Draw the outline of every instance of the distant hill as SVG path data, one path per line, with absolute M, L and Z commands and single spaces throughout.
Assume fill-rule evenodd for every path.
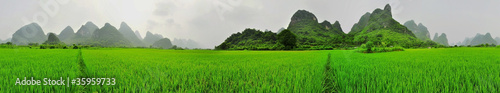
M 433 39 L 434 42 L 447 46 L 449 46 L 449 45 L 447 37 L 445 33 L 443 33 L 439 36 L 438 37 L 438 33 L 436 33 Z
M 77 36 L 86 37 L 92 37 L 93 33 L 94 32 L 100 28 L 93 23 L 89 21 L 90 22 L 88 22 L 84 25 L 82 25 L 82 26 L 76 33 Z
M 74 29 L 73 31 L 72 27 L 68 26 L 66 28 L 62 30 L 58 36 L 61 41 L 63 41 L 70 38 L 74 36 L 75 34 Z
M 132 43 L 127 39 L 113 26 L 108 23 L 107 23 L 100 29 L 95 31 L 92 38 L 93 42 L 90 44 L 103 47 L 113 47 L 132 46 Z
M 11 42 L 11 38 L 9 38 L 5 40 L 0 40 L 0 44 L 1 43 Z
M 343 34 L 341 35 L 345 34 L 345 31 L 344 33 L 341 27 L 341 25 L 339 21 L 335 21 L 335 22 L 330 30 L 338 34 Z
M 155 42 L 163 38 L 163 36 L 158 34 L 154 34 L 148 31 L 146 34 L 146 35 L 143 40 L 146 45 L 151 45 Z
M 170 40 L 171 39 L 166 38 L 162 38 L 164 39 L 161 39 L 155 42 L 155 44 L 154 42 L 152 46 L 155 47 L 166 49 L 172 48 L 173 45 L 172 44 Z
M 43 44 L 49 45 L 53 45 L 62 44 L 64 45 L 64 43 L 62 43 L 58 37 L 53 33 L 49 33 L 47 41 L 46 40 Z
M 422 41 L 416 38 L 416 36 L 406 27 L 402 25 L 398 22 L 392 18 L 391 7 L 388 3 L 383 10 L 378 8 L 371 13 L 365 13 L 360 19 L 358 23 L 354 24 L 350 32 L 349 31 L 349 35 L 354 36 L 353 42 L 358 44 L 362 44 L 370 41 L 374 42 L 376 45 L 380 45 L 384 44 L 389 46 L 396 45 L 407 47 L 418 46 Z
M 223 43 L 218 46 L 216 46 L 216 49 L 222 49 L 241 50 L 247 49 L 254 50 L 267 50 L 278 47 L 276 46 L 277 34 L 270 31 L 263 32 L 263 31 L 252 29 L 247 28 L 242 32 L 238 32 L 233 34 L 226 39 Z
M 316 16 L 312 13 L 308 11 L 304 10 L 297 10 L 292 17 L 287 29 L 298 36 L 298 43 L 301 44 L 305 45 L 310 44 L 327 44 L 327 41 L 331 39 L 336 35 L 342 35 L 345 33 L 341 30 L 340 26 L 340 23 L 336 22 L 337 23 L 336 25 L 332 24 L 326 20 L 321 23 L 318 23 Z
M 139 31 L 138 32 L 136 29 L 135 34 L 141 41 L 143 39 L 139 32 Z
M 418 39 L 423 40 L 431 40 L 430 38 L 430 34 L 427 28 L 428 27 L 426 27 L 421 23 L 418 24 L 418 25 L 413 21 L 415 20 L 412 20 L 405 22 L 404 25 L 405 26 L 413 32 Z
M 497 42 L 497 44 L 500 44 L 500 37 L 496 37 L 495 39 Z
M 47 37 L 44 32 L 42 28 L 36 23 L 33 23 L 26 25 L 21 28 L 15 32 L 12 36 L 12 40 L 10 41 L 14 44 L 19 45 L 27 45 L 30 43 L 37 43 L 41 44 L 42 43 L 46 40 L 47 40 Z
M 485 43 L 489 44 L 493 44 L 497 45 L 499 43 L 494 39 L 493 39 L 490 33 L 487 33 L 483 35 L 484 34 L 478 34 L 480 33 L 476 34 L 476 36 L 472 39 L 470 43 L 467 44 L 470 45 L 474 45 L 487 44 Z
M 84 25 L 82 25 L 79 29 L 75 34 L 76 35 L 72 35 L 74 36 L 70 38 L 72 39 L 66 39 L 62 41 L 65 42 L 68 44 L 79 44 L 86 43 L 90 42 L 90 39 L 91 41 L 93 36 L 92 36 L 95 31 L 99 29 L 95 24 L 89 21 L 90 22 L 88 22 Z
M 461 43 L 457 45 L 465 45 L 466 46 L 471 44 L 472 38 L 467 37 L 461 42 L 459 42 Z
M 195 41 L 190 39 L 179 39 L 175 38 L 172 42 L 172 44 L 177 46 L 178 47 L 187 48 L 185 47 L 190 48 L 199 48 L 201 47 L 198 42 Z
M 145 44 L 141 41 L 143 40 L 140 40 L 131 28 L 124 22 L 122 22 L 118 31 L 123 34 L 123 36 L 127 39 L 129 40 L 127 41 L 131 41 L 131 43 L 135 46 L 145 46 Z

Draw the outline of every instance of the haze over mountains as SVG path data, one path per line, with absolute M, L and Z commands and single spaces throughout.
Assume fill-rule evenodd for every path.
M 438 34 L 437 32 L 434 36 L 433 41 L 434 41 L 440 44 L 447 46 L 449 46 L 448 40 L 446 35 L 447 34 L 443 33 L 442 34 L 438 36 Z
M 222 42 L 228 36 L 232 33 L 241 32 L 245 28 L 272 29 L 278 31 L 277 29 L 283 27 L 287 28 L 291 17 L 296 10 L 308 10 L 316 15 L 318 22 L 327 20 L 332 23 L 337 20 L 340 22 L 344 32 L 348 33 L 352 27 L 364 13 L 369 12 L 378 7 L 383 8 L 385 4 L 390 3 L 393 7 L 394 12 L 393 15 L 395 19 L 402 23 L 408 20 L 413 20 L 417 21 L 417 26 L 421 22 L 430 29 L 431 37 L 436 33 L 446 33 L 448 37 L 449 43 L 455 43 L 459 41 L 463 41 L 465 37 L 473 37 L 478 33 L 484 34 L 489 31 L 493 37 L 498 37 L 500 34 L 496 25 L 500 19 L 496 18 L 500 13 L 492 12 L 499 8 L 498 1 L 474 1 L 466 0 L 446 1 L 436 0 L 432 1 L 424 0 L 357 0 L 353 1 L 333 0 L 297 0 L 284 2 L 280 1 L 266 1 L 258 0 L 244 1 L 240 4 L 233 5 L 228 11 L 219 12 L 210 5 L 198 5 L 200 2 L 178 1 L 170 6 L 164 6 L 165 3 L 172 4 L 170 2 L 162 0 L 157 2 L 153 1 L 135 1 L 123 0 L 114 2 L 104 1 L 76 1 L 72 0 L 68 5 L 62 5 L 58 14 L 48 17 L 47 22 L 39 23 L 46 33 L 51 32 L 58 34 L 69 24 L 75 32 L 79 30 L 81 24 L 91 20 L 101 28 L 107 21 L 118 28 L 122 21 L 126 21 L 134 30 L 139 30 L 143 37 L 149 31 L 162 34 L 170 39 L 177 38 L 189 38 L 193 40 L 203 41 L 204 47 L 212 47 Z M 37 5 L 40 1 L 3 1 L 2 15 L 2 33 L 0 38 L 4 40 L 11 37 L 14 32 L 24 25 L 34 22 L 32 18 L 35 14 L 43 10 Z M 203 9 L 203 11 L 187 11 L 185 10 Z M 20 19 L 27 18 L 27 23 Z M 131 6 L 139 6 L 140 8 L 129 7 Z
M 417 25 L 414 20 L 411 20 L 406 22 L 405 21 L 404 26 L 405 26 L 413 32 L 418 39 L 423 40 L 431 40 L 430 38 L 430 34 L 427 28 L 428 27 L 426 27 L 421 23 L 420 23 Z
M 469 45 L 473 45 L 488 44 L 493 44 L 497 45 L 500 44 L 498 41 L 500 41 L 500 38 L 493 39 L 490 33 L 483 34 L 478 33 L 475 37 L 471 38 L 467 38 L 463 41 L 456 44 L 459 45 L 465 45 L 465 46 Z
M 47 40 L 47 37 L 45 33 L 41 27 L 37 24 L 35 23 L 34 23 L 24 26 L 15 32 L 12 36 L 12 40 L 11 40 L 13 44 L 20 45 L 26 45 L 30 43 L 40 43 L 40 44 Z
M 164 48 L 168 48 L 172 47 L 170 39 L 166 38 L 159 34 L 153 34 L 148 31 L 144 39 L 140 38 L 137 31 L 135 32 L 124 22 L 120 23 L 120 28 L 118 29 L 107 22 L 102 28 L 97 27 L 95 24 L 89 21 L 80 27 L 78 31 L 75 33 L 72 27 L 68 26 L 62 30 L 60 34 L 56 35 L 53 33 L 48 33 L 49 36 L 45 35 L 43 30 L 37 23 L 33 23 L 25 26 L 19 29 L 16 33 L 12 35 L 13 39 L 5 42 L 10 42 L 11 40 L 13 44 L 20 45 L 27 45 L 31 43 L 43 44 L 68 44 L 66 45 L 77 44 L 88 45 L 106 47 L 148 47 L 152 45 L 156 42 L 162 39 L 156 47 Z M 186 48 L 198 48 L 196 41 L 190 40 L 185 40 L 179 39 L 176 43 L 180 44 Z M 48 36 L 50 40 L 46 40 Z M 163 44 L 165 46 L 159 46 Z
M 54 0 L 57 1 L 70 1 L 66 4 L 60 5 L 59 11 L 44 20 L 43 17 L 39 17 L 39 24 L 46 33 L 51 32 L 58 34 L 68 25 L 72 27 L 75 32 L 80 28 L 81 24 L 87 21 L 92 21 L 101 27 L 108 22 L 112 24 L 118 28 L 121 22 L 124 21 L 135 30 L 139 30 L 144 38 L 146 31 L 160 34 L 170 38 L 183 38 L 195 40 L 203 43 L 204 47 L 212 47 L 222 42 L 228 36 L 232 33 L 241 32 L 244 28 L 271 29 L 274 31 L 282 27 L 287 27 L 294 12 L 298 10 L 305 10 L 315 13 L 319 23 L 326 19 L 332 24 L 337 20 L 340 22 L 344 32 L 348 33 L 352 27 L 364 13 L 371 12 L 377 8 L 383 8 L 385 4 L 389 3 L 393 8 L 393 18 L 402 23 L 409 20 L 415 20 L 417 24 L 421 22 L 430 30 L 431 36 L 435 33 L 446 33 L 450 43 L 455 43 L 459 41 L 463 41 L 465 37 L 473 37 L 478 33 L 486 34 L 489 31 L 494 38 L 500 36 L 500 31 L 498 31 L 498 25 L 500 12 L 491 12 L 500 10 L 500 1 L 496 0 L 483 1 L 465 0 L 456 0 L 452 1 L 444 0 L 296 0 L 283 2 L 282 0 L 215 0 L 220 1 L 224 4 L 232 4 L 228 7 L 222 8 L 210 3 L 214 0 L 203 1 L 178 0 L 174 1 L 170 0 L 145 0 L 141 1 L 131 0 L 122 0 L 116 1 L 112 0 L 96 1 L 62 0 Z M 38 12 L 44 12 L 39 3 L 44 1 L 36 0 L 23 0 L 5 1 L 0 2 L 2 9 L 0 12 L 4 15 L 0 17 L 2 29 L 0 35 L 0 39 L 4 40 L 11 37 L 14 32 L 23 26 L 37 21 L 32 19 Z M 26 18 L 26 22 L 22 20 Z

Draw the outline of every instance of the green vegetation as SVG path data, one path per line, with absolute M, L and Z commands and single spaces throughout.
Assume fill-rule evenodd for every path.
M 259 30 L 253 29 L 246 29 L 242 32 L 240 32 L 233 34 L 229 37 L 220 45 L 215 47 L 215 49 L 228 50 L 226 49 L 235 50 L 274 50 L 281 49 L 282 45 L 280 45 L 277 41 L 278 39 L 277 34 L 270 31 L 266 31 L 264 32 Z
M 83 92 L 82 86 L 50 86 L 46 85 L 34 86 L 20 86 L 15 84 L 18 77 L 21 81 L 26 77 L 28 81 L 32 77 L 35 79 L 41 79 L 45 78 L 56 79 L 60 79 L 60 77 L 68 78 L 77 78 L 79 75 L 78 69 L 76 61 L 77 50 L 67 50 L 55 49 L 51 50 L 31 49 L 0 49 L 0 92 L 5 93 L 13 92 L 11 93 L 20 92 L 27 93 L 32 92 L 36 92 L 40 93 L 45 92 Z
M 344 93 L 359 92 L 483 92 L 497 92 L 500 85 L 500 63 L 499 55 L 494 55 L 500 52 L 499 48 L 457 48 L 435 49 L 410 49 L 400 52 L 369 54 L 357 53 L 351 50 L 319 51 L 224 51 L 202 50 L 172 50 L 103 48 L 95 50 L 96 49 L 69 50 L 54 49 L 50 50 L 32 49 L 0 49 L 0 80 L 0 92 L 135 92 L 340 92 Z M 116 78 L 116 85 L 112 86 L 26 86 L 14 86 L 15 78 L 34 77 L 34 79 L 67 77 L 74 78 L 80 77 L 111 78 Z M 373 51 L 377 50 L 372 46 Z
M 325 52 L 317 51 L 291 52 L 283 51 L 284 52 L 276 51 L 261 52 L 255 51 L 229 51 L 185 50 L 181 51 L 173 50 L 133 49 L 121 50 L 123 49 L 113 49 L 109 50 L 84 50 L 83 55 L 88 71 L 90 77 L 115 77 L 119 81 L 116 86 L 90 86 L 89 91 L 101 91 L 105 92 L 111 90 L 129 92 L 138 91 L 147 92 L 161 91 L 168 92 L 260 92 L 321 92 L 323 88 L 322 86 L 323 76 L 323 68 L 327 56 Z M 297 59 L 296 56 L 306 57 L 309 59 Z
M 370 41 L 377 45 L 381 45 L 383 42 L 389 46 L 401 46 L 407 48 L 414 47 L 412 46 L 417 46 L 423 41 L 418 40 L 412 32 L 407 28 L 396 21 L 392 18 L 391 9 L 389 5 L 385 6 L 384 10 L 380 9 L 375 9 L 371 14 L 367 13 L 363 15 L 359 22 L 353 26 L 353 30 L 349 34 L 354 36 L 353 43 L 360 45 Z
M 383 9 L 376 9 L 371 13 L 364 14 L 360 19 L 358 23 L 354 24 L 349 34 L 345 34 L 342 30 L 339 22 L 337 21 L 333 24 L 325 20 L 324 22 L 318 23 L 316 16 L 310 12 L 305 10 L 298 10 L 292 17 L 288 29 L 297 36 L 297 42 L 293 50 L 321 50 L 344 49 L 354 49 L 372 41 L 374 49 L 381 49 L 375 52 L 379 52 L 402 51 L 401 47 L 406 48 L 416 48 L 439 47 L 444 47 L 448 46 L 445 34 L 441 36 L 443 39 L 438 39 L 439 42 L 443 41 L 444 43 L 437 43 L 429 39 L 429 35 L 426 27 L 421 24 L 417 25 L 412 21 L 406 22 L 406 25 L 410 26 L 414 31 L 410 30 L 405 26 L 401 24 L 392 18 L 391 6 L 387 4 Z M 244 37 L 247 36 L 261 36 L 261 33 L 244 33 L 241 35 L 240 33 L 234 34 L 227 39 L 223 43 L 216 47 L 216 49 L 241 50 L 247 49 L 254 50 L 268 50 L 291 49 L 288 47 L 282 48 L 284 44 L 280 42 L 281 45 L 277 45 L 272 39 L 265 39 L 266 37 L 259 38 L 257 37 Z M 364 47 L 362 51 L 372 53 L 372 51 Z M 414 34 L 414 33 L 418 33 L 418 37 Z M 278 33 L 282 33 L 281 29 Z
M 304 10 L 298 10 L 292 17 L 287 29 L 291 31 L 293 33 L 297 35 L 298 44 L 301 45 L 311 46 L 322 45 L 329 45 L 328 41 L 335 37 L 336 36 L 344 35 L 344 32 L 340 29 L 340 24 L 337 20 L 334 25 L 327 21 L 326 20 L 321 23 L 318 23 L 316 16 L 308 11 Z
M 498 53 L 500 50 L 493 48 L 451 48 L 447 49 L 410 49 L 403 52 L 398 52 L 371 54 L 354 53 L 347 51 L 340 51 L 332 52 L 332 66 L 337 73 L 335 75 L 338 86 L 338 91 L 343 93 L 362 92 L 420 92 L 424 93 L 443 92 L 453 92 L 457 93 L 472 92 L 485 92 L 494 93 L 499 92 L 500 80 L 500 61 Z
M 277 35 L 278 39 L 278 40 L 280 43 L 281 44 L 285 46 L 284 49 L 287 50 L 293 49 L 293 48 L 297 46 L 297 36 L 289 30 L 283 30 L 282 32 Z

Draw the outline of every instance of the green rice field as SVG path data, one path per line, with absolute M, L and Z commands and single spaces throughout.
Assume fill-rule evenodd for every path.
M 405 51 L 367 54 L 355 52 L 351 50 L 296 51 L 227 51 L 205 50 L 175 50 L 102 48 L 103 49 L 84 49 L 80 50 L 62 49 L 45 50 L 41 49 L 0 49 L 0 92 L 116 92 L 120 93 L 137 92 L 257 92 L 298 92 L 302 93 L 333 92 L 351 93 L 356 92 L 451 92 L 455 93 L 472 92 L 491 92 L 496 93 L 500 92 L 500 48 L 457 48 L 435 49 L 406 49 Z M 16 78 L 32 77 L 36 79 L 53 78 L 116 78 L 116 85 L 67 85 L 63 86 L 31 85 L 16 85 Z

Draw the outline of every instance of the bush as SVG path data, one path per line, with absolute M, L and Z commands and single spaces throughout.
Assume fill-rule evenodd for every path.
M 400 51 L 404 51 L 404 48 L 399 46 L 393 47 L 369 47 L 372 49 L 368 50 L 368 48 L 366 44 L 364 44 L 359 47 L 361 48 L 357 48 L 355 51 L 357 52 L 364 53 L 376 53 L 387 52 Z
M 283 49 L 288 50 L 290 50 L 296 47 L 297 45 L 297 36 L 289 30 L 284 30 L 277 35 L 278 39 L 279 42 L 283 45 L 284 45 L 285 48 Z

